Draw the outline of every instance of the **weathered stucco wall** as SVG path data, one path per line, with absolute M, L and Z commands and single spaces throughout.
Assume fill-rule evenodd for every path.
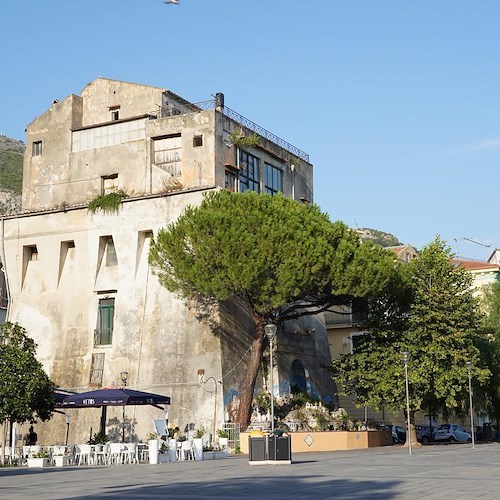
M 10 320 L 21 322 L 38 344 L 38 357 L 54 382 L 63 387 L 81 391 L 89 387 L 92 354 L 105 353 L 105 361 L 102 386 L 121 385 L 120 372 L 129 371 L 129 386 L 172 396 L 170 421 L 181 427 L 190 422 L 211 428 L 216 403 L 213 385 L 199 384 L 197 371 L 204 368 L 206 375 L 221 381 L 220 342 L 205 324 L 200 323 L 182 302 L 161 286 L 149 268 L 147 260 L 148 244 L 140 245 L 141 234 L 150 231 L 154 233 L 178 217 L 187 204 L 197 205 L 201 200 L 201 191 L 124 203 L 117 215 L 91 215 L 84 209 L 8 219 L 5 223 L 5 245 L 6 267 L 11 289 Z M 115 309 L 112 346 L 94 347 L 94 331 L 96 327 L 99 297 L 115 297 Z M 153 408 L 134 408 L 127 411 L 136 414 L 135 432 L 142 440 L 152 429 L 151 418 L 162 418 L 162 412 Z M 90 427 L 99 428 L 92 410 L 75 412 L 71 430 L 86 436 Z M 104 258 L 99 267 L 99 243 L 102 236 L 113 236 L 118 265 L 106 267 Z M 64 429 L 48 423 L 40 439 L 61 438 Z M 25 247 L 35 245 L 37 250 L 37 260 L 26 261 Z M 69 241 L 74 242 L 74 247 L 69 248 L 63 264 L 61 257 L 61 245 Z M 224 418 L 222 398 L 219 398 L 217 416 L 220 425 Z M 107 420 L 114 418 L 111 409 Z

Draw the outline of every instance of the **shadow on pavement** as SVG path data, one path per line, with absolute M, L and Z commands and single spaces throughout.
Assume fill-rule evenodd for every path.
M 295 478 L 284 475 L 270 478 L 262 477 L 257 478 L 235 477 L 230 480 L 218 482 L 185 482 L 166 485 L 161 485 L 134 487 L 134 485 L 123 485 L 106 488 L 99 494 L 100 498 L 112 499 L 173 498 L 188 498 L 192 499 L 219 498 L 254 499 L 259 497 L 264 498 L 313 498 L 386 499 L 395 498 L 398 494 L 397 488 L 400 483 L 394 480 L 374 481 L 359 480 L 355 481 L 330 479 L 326 480 L 322 477 L 310 476 L 306 478 Z M 74 498 L 86 499 L 92 496 L 82 495 Z

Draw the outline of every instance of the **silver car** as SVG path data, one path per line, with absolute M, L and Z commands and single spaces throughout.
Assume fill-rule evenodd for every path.
M 434 439 L 437 441 L 462 442 L 471 442 L 472 438 L 470 433 L 464 430 L 460 425 L 454 424 L 442 424 L 438 429 L 435 435 Z

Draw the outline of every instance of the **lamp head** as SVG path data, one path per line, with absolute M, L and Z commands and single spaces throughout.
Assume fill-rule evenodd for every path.
M 120 375 L 121 375 L 121 379 L 123 384 L 126 386 L 128 378 L 128 371 L 122 371 Z
M 276 335 L 277 330 L 277 326 L 275 324 L 269 323 L 270 324 L 266 324 L 264 328 L 266 337 L 269 341 L 273 341 Z
M 466 363 L 465 363 L 467 371 L 470 373 L 472 366 L 472 365 L 471 361 L 466 361 Z
M 408 351 L 404 351 L 403 353 L 402 351 L 402 360 L 405 365 L 407 364 L 409 359 L 409 355 Z

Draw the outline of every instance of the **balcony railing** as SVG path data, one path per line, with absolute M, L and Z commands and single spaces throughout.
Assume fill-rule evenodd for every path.
M 95 329 L 94 332 L 94 344 L 95 348 L 96 346 L 111 345 L 112 343 L 112 339 L 113 329 L 111 328 L 103 328 L 101 329 Z
M 190 106 L 183 105 L 178 108 L 175 107 L 161 108 L 148 114 L 156 118 L 162 118 L 182 114 L 202 111 L 203 110 L 215 109 L 235 121 L 239 124 L 256 133 L 287 151 L 298 158 L 303 160 L 309 163 L 309 155 L 303 151 L 284 140 L 245 117 L 228 107 L 219 105 L 216 99 L 209 100 L 191 104 Z

